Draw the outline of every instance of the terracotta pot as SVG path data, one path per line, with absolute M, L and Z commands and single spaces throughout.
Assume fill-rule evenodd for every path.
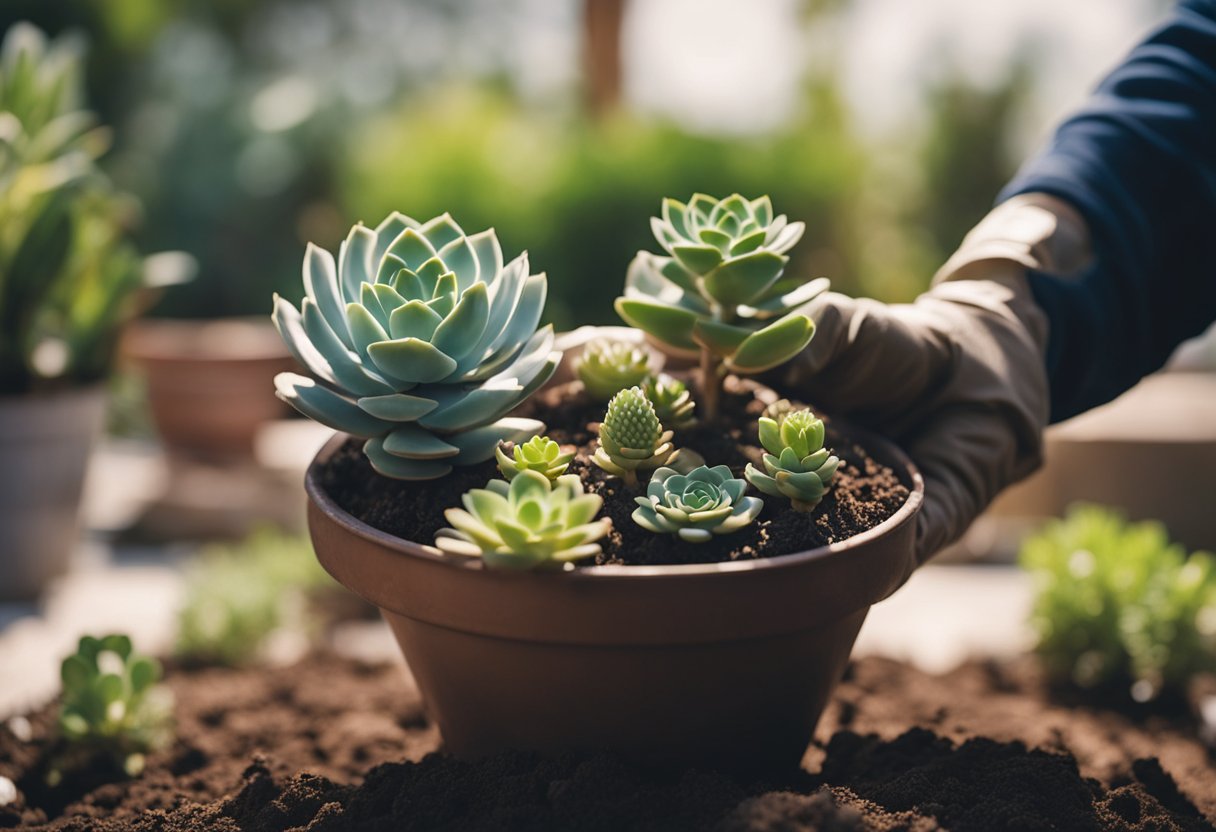
M 306 475 L 310 531 L 319 560 L 336 580 L 382 609 L 452 754 L 472 758 L 512 748 L 552 754 L 573 750 L 604 750 L 650 764 L 750 769 L 797 766 L 819 716 L 841 674 L 869 607 L 896 590 L 913 547 L 914 519 L 923 498 L 923 481 L 904 453 L 884 440 L 857 432 L 870 453 L 901 473 L 912 494 L 895 515 L 869 531 L 832 546 L 777 558 L 704 565 L 585 567 L 566 572 L 511 574 L 485 569 L 480 562 L 445 558 L 433 547 L 391 536 L 359 521 L 337 506 L 321 486 L 318 469 L 346 437 L 338 436 L 323 448 Z
M 123 355 L 139 367 L 146 381 L 148 402 L 158 432 L 170 452 L 209 460 L 252 457 L 255 435 L 263 425 L 289 412 L 274 395 L 273 379 L 276 373 L 295 369 L 295 363 L 267 318 L 234 318 L 204 321 L 168 320 L 142 320 L 131 326 L 123 341 Z
M 49 580 L 65 571 L 77 540 L 79 505 L 90 450 L 101 429 L 105 410 L 105 393 L 100 386 L 46 395 L 28 395 L 0 398 L 0 601 L 36 599 Z

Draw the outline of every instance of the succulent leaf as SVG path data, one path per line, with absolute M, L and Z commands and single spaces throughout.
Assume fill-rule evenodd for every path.
M 820 502 L 840 464 L 840 459 L 824 448 L 825 424 L 808 409 L 788 410 L 776 406 L 784 402 L 788 408 L 788 401 L 780 400 L 765 411 L 781 418 L 780 422 L 768 415 L 759 418 L 759 440 L 768 453 L 763 456 L 764 471 L 749 463 L 745 470 L 746 479 L 765 494 L 788 497 L 797 511 L 810 511 Z
M 678 451 L 674 450 L 671 441 L 673 432 L 665 429 L 656 414 L 654 407 L 639 387 L 632 387 L 616 394 L 612 399 L 600 428 L 599 445 L 591 461 L 600 468 L 624 479 L 628 486 L 637 485 L 637 472 L 655 469 L 675 461 Z
M 661 423 L 675 430 L 684 430 L 695 424 L 695 403 L 689 390 L 684 382 L 664 374 L 648 379 L 643 386 L 643 392 L 654 407 L 655 412 Z
M 500 244 L 491 229 L 469 237 L 447 213 L 423 223 L 395 212 L 373 229 L 357 224 L 340 247 L 338 259 L 310 243 L 306 252 L 303 272 L 306 295 L 301 312 L 277 299 L 273 319 L 292 352 L 321 380 L 324 386 L 290 373 L 275 380 L 278 395 L 310 418 L 368 440 L 364 448 L 376 469 L 387 475 L 411 480 L 444 476 L 453 465 L 471 465 L 491 458 L 499 441 L 519 441 L 544 429 L 535 420 L 512 420 L 505 416 L 550 378 L 558 361 L 551 328 L 538 329 L 547 291 L 545 275 L 529 275 L 526 254 L 504 266 Z
M 514 479 L 523 470 L 537 471 L 552 481 L 563 474 L 574 457 L 574 451 L 563 452 L 558 444 L 546 436 L 534 436 L 527 442 L 510 447 L 500 443 L 494 450 L 500 472 L 508 481 Z
M 762 499 L 745 495 L 746 481 L 734 477 L 725 465 L 710 467 L 702 465 L 683 475 L 668 466 L 656 470 L 647 486 L 645 497 L 634 498 L 638 506 L 631 516 L 637 524 L 652 532 L 674 534 L 687 542 L 698 543 L 708 541 L 712 536 L 732 533 L 749 525 L 759 514 L 763 507 Z
M 643 346 L 622 341 L 603 340 L 588 343 L 575 364 L 575 371 L 590 396 L 597 401 L 607 402 L 621 390 L 641 385 L 656 370 L 651 365 L 651 353 Z
M 597 555 L 601 550 L 597 542 L 612 528 L 610 519 L 592 520 L 602 507 L 602 497 L 586 493 L 577 475 L 560 475 L 552 481 L 539 471 L 524 467 L 509 480 L 491 480 L 484 489 L 469 490 L 462 498 L 463 508 L 447 509 L 445 515 L 452 527 L 440 530 L 435 537 L 436 545 L 447 554 L 482 558 L 488 567 L 509 570 L 521 570 L 559 565 Z

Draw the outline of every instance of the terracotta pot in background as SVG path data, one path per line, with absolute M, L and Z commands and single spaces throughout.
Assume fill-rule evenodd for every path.
M 697 565 L 588 567 L 562 572 L 516 574 L 485 569 L 480 562 L 444 557 L 433 547 L 397 538 L 364 524 L 337 506 L 321 486 L 318 469 L 346 437 L 340 435 L 327 444 L 306 474 L 310 530 L 319 561 L 341 583 L 382 609 L 452 754 L 471 758 L 509 749 L 528 749 L 550 754 L 573 750 L 605 750 L 648 763 L 754 769 L 798 766 L 818 718 L 840 676 L 870 606 L 895 591 L 912 551 L 915 516 L 923 498 L 923 481 L 905 455 L 890 443 L 865 434 L 861 440 L 875 457 L 899 471 L 912 494 L 896 514 L 873 529 L 838 544 L 793 555 L 751 561 Z
M 35 599 L 50 579 L 65 571 L 78 536 L 79 506 L 89 453 L 104 423 L 105 395 L 100 386 L 51 394 L 0 397 L 0 601 Z
M 168 452 L 208 460 L 251 457 L 256 434 L 263 425 L 286 414 L 288 409 L 274 395 L 273 378 L 277 372 L 293 370 L 295 363 L 267 318 L 233 318 L 204 321 L 170 320 L 140 320 L 131 326 L 123 341 L 123 355 L 139 368 L 146 381 L 148 402 L 158 431 Z

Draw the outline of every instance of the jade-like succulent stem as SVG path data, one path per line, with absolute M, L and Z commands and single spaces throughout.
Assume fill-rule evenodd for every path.
M 699 383 L 701 394 L 701 402 L 705 420 L 709 425 L 717 422 L 719 416 L 722 387 L 721 360 L 712 350 L 703 347 L 700 354 Z

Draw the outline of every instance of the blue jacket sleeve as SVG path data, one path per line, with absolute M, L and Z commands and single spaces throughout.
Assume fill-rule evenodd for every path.
M 1199 333 L 1216 318 L 1216 0 L 1182 0 L 1169 17 L 1102 82 L 1080 111 L 1061 125 L 1044 152 L 1027 162 L 999 198 L 1030 192 L 1046 192 L 1072 203 L 1087 219 L 1093 240 L 1095 262 L 1084 274 L 1068 278 L 1032 273 L 1030 282 L 1037 301 L 1046 311 L 1051 325 L 1047 359 L 1051 388 L 1053 422 L 1110 400 L 1159 367 L 1178 343 Z

